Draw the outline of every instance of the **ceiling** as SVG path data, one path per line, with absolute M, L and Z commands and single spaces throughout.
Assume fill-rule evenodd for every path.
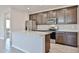
M 28 11 L 27 7 L 28 9 L 29 7 L 29 13 L 34 13 L 38 12 L 45 11 L 58 8 L 70 6 L 68 5 L 0 5 L 0 13 L 4 10 L 9 7 L 11 7 L 24 11 Z

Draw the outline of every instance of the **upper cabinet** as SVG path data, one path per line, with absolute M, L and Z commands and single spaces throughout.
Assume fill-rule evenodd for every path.
M 32 14 L 34 15 L 30 15 L 29 19 L 31 20 L 35 20 L 36 22 L 37 18 L 37 14 Z
M 42 13 L 38 13 L 37 16 L 37 24 L 40 24 L 38 25 L 42 24 L 42 16 L 43 18 Z
M 68 24 L 76 24 L 77 22 L 77 7 L 69 7 L 71 8 L 66 8 L 65 11 L 65 22 Z
M 43 14 L 42 12 L 42 24 L 47 24 L 48 18 L 48 12 L 44 12 Z
M 53 20 L 51 21 L 55 20 L 56 18 L 56 24 L 77 24 L 77 6 L 71 6 L 73 7 L 61 8 L 63 9 L 52 10 L 44 12 L 37 13 L 35 14 L 31 14 L 30 16 L 30 20 L 35 20 L 37 24 L 41 25 L 44 24 L 48 24 L 48 20 Z M 54 22 L 52 22 L 52 23 L 53 23 Z
M 40 25 L 43 24 L 47 24 L 48 18 L 48 13 L 46 12 L 42 12 L 44 13 L 39 13 L 30 15 L 30 20 L 36 21 L 36 23 Z
M 64 9 L 61 9 L 57 10 L 57 24 L 65 24 L 65 20 Z
M 49 20 L 51 18 L 56 18 L 56 11 L 54 10 L 55 11 L 50 11 L 48 12 L 48 16 Z
M 69 8 L 65 8 L 58 10 L 57 11 L 57 24 L 77 24 L 77 7 L 67 7 Z

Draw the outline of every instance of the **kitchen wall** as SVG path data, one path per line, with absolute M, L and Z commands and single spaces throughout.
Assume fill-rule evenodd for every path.
M 69 31 L 67 30 L 72 31 L 78 31 L 77 28 L 78 30 L 78 25 L 74 24 L 68 24 L 70 25 L 66 24 L 67 25 L 63 24 L 64 25 L 60 24 L 62 25 L 56 25 L 58 26 L 58 30 L 61 31 Z M 38 29 L 43 30 L 47 30 L 53 26 L 54 25 L 38 25 L 37 29 L 40 30 Z
M 68 7 L 74 6 L 72 5 L 56 5 L 52 6 L 52 4 L 50 8 L 49 4 L 47 7 L 43 6 L 44 7 L 35 7 L 37 8 L 29 11 L 31 11 L 30 14 L 32 14 L 42 12 L 52 10 L 63 8 Z
M 12 24 L 11 22 L 12 26 L 11 24 L 12 28 L 12 32 L 21 31 L 25 31 L 25 21 L 29 19 L 28 14 L 24 11 L 18 10 L 14 8 L 11 8 L 11 20 Z
M 4 39 L 4 18 L 2 13 L 0 16 L 0 39 Z
M 4 24 L 5 20 L 4 22 L 5 18 L 5 14 L 10 14 L 11 26 L 12 32 L 23 31 L 25 31 L 25 21 L 28 20 L 29 20 L 29 16 L 27 12 L 17 9 L 10 7 L 8 8 L 7 8 L 3 11 L 2 12 L 1 14 L 0 12 L 0 39 L 3 39 L 4 37 L 4 28 L 5 22 Z

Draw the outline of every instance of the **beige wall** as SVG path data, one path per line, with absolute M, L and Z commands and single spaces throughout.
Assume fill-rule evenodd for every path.
M 11 25 L 12 23 L 11 27 L 12 25 L 12 30 L 13 32 L 20 31 L 25 31 L 25 21 L 28 20 L 28 16 L 26 12 L 22 11 L 12 8 L 11 11 Z
M 0 39 L 4 39 L 4 15 L 2 13 L 0 16 Z

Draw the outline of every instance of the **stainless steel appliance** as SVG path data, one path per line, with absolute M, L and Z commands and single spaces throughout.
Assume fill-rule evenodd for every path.
M 47 23 L 47 24 L 51 25 L 52 24 L 56 24 L 56 18 L 50 18 Z
M 26 30 L 30 31 L 35 30 L 36 30 L 37 26 L 36 25 L 36 21 L 29 20 L 25 22 L 27 23 L 25 24 Z

